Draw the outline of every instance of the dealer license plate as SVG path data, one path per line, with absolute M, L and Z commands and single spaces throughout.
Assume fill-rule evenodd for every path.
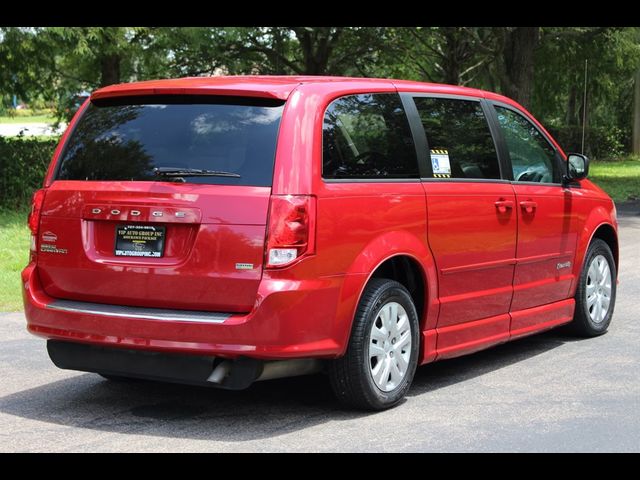
M 154 257 L 158 258 L 163 256 L 166 227 L 162 226 L 142 225 L 117 225 L 116 231 L 115 256 L 121 256 L 144 257 Z

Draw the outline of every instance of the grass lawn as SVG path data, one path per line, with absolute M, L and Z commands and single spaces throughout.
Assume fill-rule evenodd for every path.
M 640 199 L 640 157 L 630 157 L 620 161 L 605 162 L 601 161 L 594 161 L 590 166 L 589 178 L 595 183 L 606 191 L 615 201 L 620 202 L 628 200 L 636 200 Z
M 0 311 L 15 311 L 22 310 L 22 305 L 20 271 L 25 267 L 28 261 L 30 235 L 26 223 L 27 211 L 20 212 L 0 210 Z
M 0 116 L 0 124 L 17 124 L 40 123 L 54 123 L 56 119 L 50 115 L 35 115 L 33 116 L 16 116 L 12 117 L 6 116 Z

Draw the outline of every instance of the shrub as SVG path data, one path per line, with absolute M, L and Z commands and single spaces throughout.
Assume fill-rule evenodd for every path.
M 594 159 L 604 160 L 617 157 L 625 153 L 624 142 L 624 133 L 617 127 L 612 126 L 608 127 L 591 127 L 586 129 L 585 134 L 585 154 Z M 578 126 L 563 126 L 561 127 L 549 127 L 548 129 L 563 149 L 567 152 L 581 152 L 582 128 Z
M 28 206 L 33 192 L 41 186 L 49 163 L 58 141 L 57 137 L 46 138 L 38 137 L 0 137 L 0 207 L 14 209 Z
M 12 108 L 8 116 L 19 118 L 26 118 L 34 116 L 41 116 L 45 115 L 49 116 L 53 116 L 53 110 L 45 108 L 25 108 L 16 110 Z

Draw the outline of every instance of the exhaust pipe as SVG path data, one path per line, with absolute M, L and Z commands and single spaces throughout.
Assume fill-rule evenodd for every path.
M 212 383 L 221 384 L 225 378 L 228 374 L 231 368 L 231 362 L 225 360 L 219 364 L 217 366 L 212 372 L 207 379 L 207 381 Z
M 316 359 L 297 359 L 295 360 L 272 361 L 260 363 L 256 362 L 257 371 L 253 370 L 256 373 L 252 375 L 254 381 L 268 380 L 287 377 L 291 377 L 311 374 L 320 372 L 322 368 L 322 363 Z M 241 364 L 237 361 L 224 360 L 215 367 L 207 379 L 207 382 L 213 383 L 224 387 L 229 388 L 225 383 L 231 381 L 234 376 L 234 369 L 237 373 L 241 373 L 236 370 L 244 370 Z M 245 388 L 252 382 L 251 378 L 245 378 Z
M 268 380 L 272 379 L 305 375 L 317 373 L 321 370 L 322 365 L 320 361 L 316 359 L 299 359 L 295 360 L 290 360 L 265 362 L 263 366 L 263 371 L 256 381 Z

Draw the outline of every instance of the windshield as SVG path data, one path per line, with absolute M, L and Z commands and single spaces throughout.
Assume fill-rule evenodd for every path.
M 271 186 L 278 129 L 284 102 L 220 97 L 197 98 L 179 97 L 152 97 L 145 99 L 122 99 L 99 105 L 91 102 L 74 129 L 66 145 L 59 164 L 56 179 L 63 180 L 126 181 L 171 181 L 170 176 L 157 176 L 157 171 L 164 169 L 193 169 L 226 172 L 234 175 L 202 175 L 186 176 L 181 180 L 192 183 L 262 186 Z

